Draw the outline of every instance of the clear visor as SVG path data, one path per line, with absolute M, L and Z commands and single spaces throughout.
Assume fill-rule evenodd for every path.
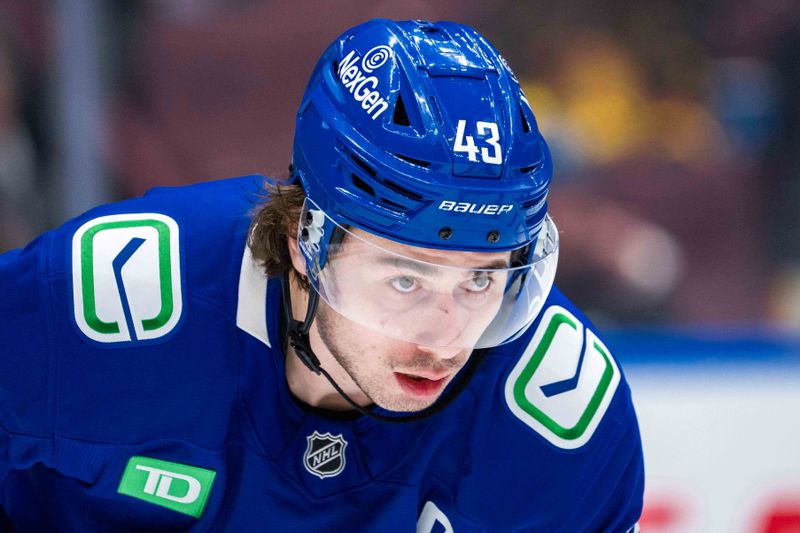
M 468 252 L 430 249 L 401 244 L 358 229 L 346 229 L 336 223 L 307 198 L 298 227 L 298 241 L 306 260 L 309 282 L 328 306 L 347 319 L 387 337 L 423 346 L 462 348 L 488 348 L 512 341 L 537 317 L 552 286 L 557 265 L 559 241 L 556 226 L 548 215 L 532 251 L 519 252 Z M 335 231 L 333 241 L 325 247 L 324 232 Z

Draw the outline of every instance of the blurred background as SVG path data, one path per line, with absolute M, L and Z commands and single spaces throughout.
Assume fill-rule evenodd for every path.
M 515 70 L 554 154 L 555 172 L 550 206 L 563 238 L 557 285 L 609 335 L 609 344 L 626 367 L 639 411 L 648 465 L 647 507 L 641 524 L 649 531 L 800 532 L 800 3 L 790 0 L 657 0 L 592 2 L 587 0 L 348 1 L 162 0 L 0 0 L 0 251 L 23 245 L 41 232 L 97 204 L 141 194 L 154 185 L 176 185 L 252 173 L 283 176 L 289 163 L 295 111 L 312 67 L 328 43 L 346 28 L 373 17 L 457 20 L 475 26 L 497 46 Z

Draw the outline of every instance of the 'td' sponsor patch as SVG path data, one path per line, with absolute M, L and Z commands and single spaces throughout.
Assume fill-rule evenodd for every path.
M 212 488 L 216 472 L 207 469 L 140 456 L 134 456 L 129 459 L 117 492 L 197 518 L 202 515 Z

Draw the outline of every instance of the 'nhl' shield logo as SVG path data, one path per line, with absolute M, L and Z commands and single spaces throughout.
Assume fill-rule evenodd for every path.
M 347 443 L 343 438 L 341 434 L 334 436 L 327 432 L 323 434 L 314 431 L 312 435 L 307 436 L 307 448 L 304 455 L 304 466 L 310 473 L 317 476 L 321 479 L 335 476 L 342 472 L 345 466 L 345 450 Z

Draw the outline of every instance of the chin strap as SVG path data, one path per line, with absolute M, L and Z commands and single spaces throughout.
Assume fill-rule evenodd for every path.
M 287 340 L 294 352 L 307 368 L 318 375 L 323 375 L 340 396 L 344 399 L 356 410 L 364 415 L 385 422 L 413 422 L 432 416 L 447 407 L 463 389 L 472 377 L 487 351 L 486 349 L 475 350 L 471 356 L 467 365 L 459 374 L 463 374 L 458 381 L 450 386 L 447 392 L 432 405 L 425 409 L 415 413 L 406 415 L 388 416 L 360 406 L 346 393 L 342 389 L 327 371 L 321 367 L 320 361 L 311 348 L 309 337 L 309 331 L 315 316 L 319 301 L 319 295 L 313 288 L 309 288 L 309 296 L 305 319 L 301 322 L 293 317 L 288 275 L 284 275 L 281 280 L 283 304 L 287 327 Z
M 308 333 L 316 313 L 319 297 L 315 290 L 309 290 L 308 305 L 304 321 L 297 321 L 293 316 L 288 276 L 283 276 L 281 280 L 284 312 L 287 326 L 287 337 L 288 343 L 293 349 L 295 353 L 307 368 L 318 375 L 322 372 L 319 360 L 313 352 L 311 347 Z

